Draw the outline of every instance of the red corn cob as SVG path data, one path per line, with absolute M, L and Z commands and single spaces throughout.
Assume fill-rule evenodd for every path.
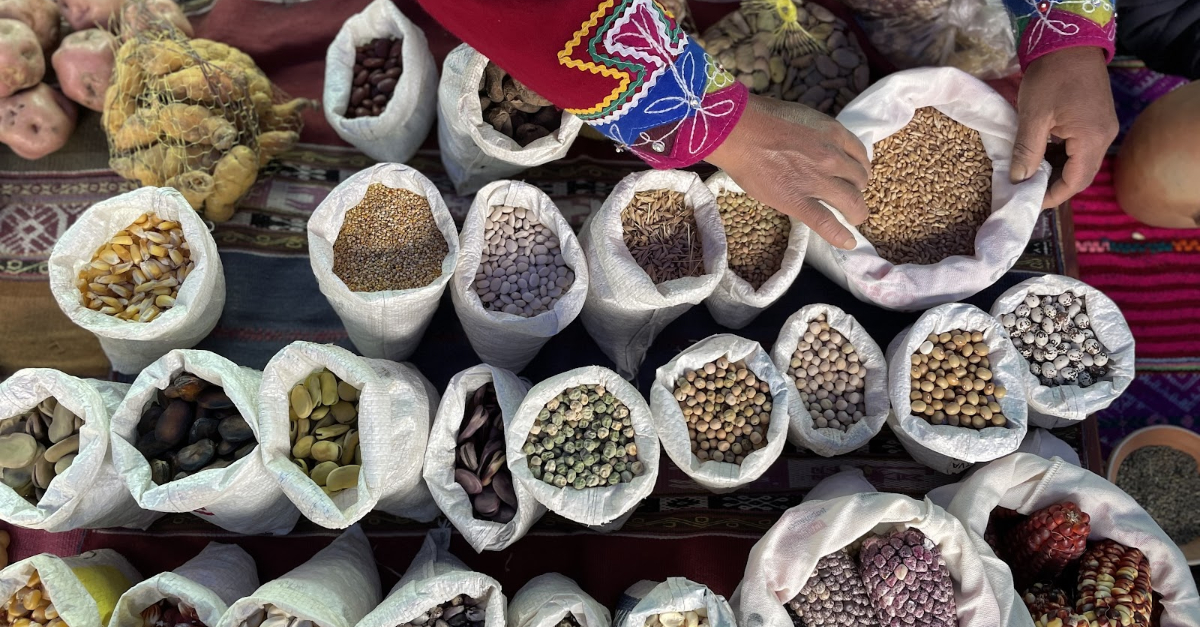
M 1086 543 L 1090 530 L 1090 518 L 1075 503 L 1067 501 L 1052 505 L 1035 512 L 1013 529 L 1008 535 L 1006 543 L 1008 562 L 1013 571 L 1015 583 L 1019 589 L 1038 581 L 1052 581 L 1059 576 L 1069 563 L 1079 558 L 1086 549 Z

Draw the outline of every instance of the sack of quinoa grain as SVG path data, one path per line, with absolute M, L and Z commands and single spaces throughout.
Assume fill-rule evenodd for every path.
M 255 562 L 252 557 L 237 545 L 210 542 L 201 552 L 173 571 L 160 573 L 136 584 L 123 593 L 117 603 L 107 627 L 153 627 L 155 620 L 145 620 L 147 614 L 161 617 L 166 624 L 174 625 L 169 612 L 174 611 L 182 615 L 192 614 L 204 625 L 216 625 L 230 604 L 252 593 L 259 585 Z
M 355 347 L 366 357 L 398 361 L 406 359 L 416 349 L 438 306 L 442 294 L 454 271 L 458 253 L 458 234 L 451 215 L 434 183 L 415 170 L 404 165 L 384 163 L 362 170 L 337 186 L 318 207 L 307 222 L 310 262 L 319 287 L 341 319 Z
M 1008 176 L 1018 117 L 1006 100 L 986 84 L 954 68 L 927 68 L 897 72 L 871 86 L 839 114 L 837 119 L 862 141 L 872 159 L 872 181 L 865 195 L 872 216 L 856 228 L 835 214 L 855 235 L 857 246 L 848 251 L 835 248 L 814 234 L 805 260 L 861 300 L 894 310 L 919 310 L 968 297 L 988 287 L 1012 267 L 1023 252 L 1040 213 L 1051 167 L 1045 162 L 1024 182 L 1013 185 Z
M 515 594 L 508 606 L 507 622 L 510 627 L 557 627 L 565 620 L 572 618 L 581 627 L 612 627 L 610 611 L 580 588 L 574 580 L 557 573 L 548 573 L 533 578 Z
M 798 275 L 808 246 L 809 228 L 803 223 L 753 199 L 724 171 L 719 171 L 706 181 L 706 185 L 715 196 L 727 242 L 728 266 L 717 287 L 704 302 L 711 315 L 720 325 L 734 329 L 742 329 L 786 293 Z
M 1006 329 L 1025 369 L 1026 390 L 1031 424 L 1047 428 L 1056 428 L 1076 423 L 1107 407 L 1121 395 L 1134 379 L 1135 342 L 1128 324 L 1117 305 L 1100 291 L 1079 280 L 1059 275 L 1043 275 L 1025 281 L 1004 292 L 992 305 L 991 313 Z
M 736 627 L 734 613 L 725 598 L 713 592 L 706 586 L 681 577 L 669 577 L 665 582 L 639 581 L 626 590 L 618 600 L 613 622 L 613 627 Z
M 615 362 L 617 372 L 632 380 L 657 334 L 675 319 L 712 294 L 727 270 L 726 241 L 714 195 L 697 176 L 691 172 L 653 170 L 629 174 L 615 187 L 598 212 L 591 215 L 578 236 L 586 255 L 589 276 L 588 295 L 581 314 L 582 323 L 604 353 Z
M 262 375 L 259 371 L 242 367 L 214 353 L 197 350 L 173 350 L 141 372 L 111 417 L 110 426 L 113 465 L 140 508 L 156 512 L 190 512 L 222 528 L 241 534 L 285 534 L 294 526 L 300 515 L 266 467 L 256 445 L 259 441 L 258 398 Z M 175 479 L 175 467 L 185 471 L 186 476 Z M 201 469 L 186 474 L 183 464 Z M 240 454 L 232 463 L 219 459 Z
M 365 9 L 346 20 L 328 49 L 322 102 L 326 120 L 340 137 L 377 161 L 403 163 L 412 157 L 423 142 L 432 127 L 436 110 L 437 68 L 423 31 L 415 25 L 389 0 L 374 0 Z M 370 52 L 372 69 L 357 60 L 356 53 L 363 45 L 374 45 Z M 374 113 L 375 102 L 367 102 L 381 94 L 383 98 L 382 112 Z
M 35 610 L 44 613 L 51 604 L 60 623 L 74 627 L 103 627 L 108 624 L 118 600 L 125 591 L 142 578 L 135 568 L 120 554 L 110 549 L 99 549 L 63 559 L 50 554 L 39 554 L 12 564 L 0 571 L 0 599 L 10 602 L 16 597 L 22 604 L 36 604 Z
M 790 406 L 788 439 L 795 445 L 827 457 L 845 454 L 863 447 L 879 432 L 887 418 L 891 407 L 888 396 L 888 365 L 883 353 L 876 342 L 854 317 L 833 305 L 817 303 L 805 306 L 787 319 L 772 349 L 772 360 L 796 393 Z
M 473 348 L 483 361 L 518 373 L 533 359 L 544 344 L 573 321 L 583 307 L 588 287 L 588 273 L 584 254 L 570 226 L 547 195 L 535 186 L 519 181 L 495 181 L 480 190 L 466 216 L 460 236 L 459 257 L 450 290 L 456 313 Z
M 421 473 L 431 422 L 440 397 L 430 383 L 411 365 L 360 357 L 340 347 L 299 341 L 290 344 L 274 356 L 264 369 L 259 397 L 259 443 L 263 460 L 285 493 L 307 519 L 328 528 L 347 528 L 374 509 L 426 523 L 437 516 L 437 508 Z
M 96 335 L 115 372 L 135 374 L 172 349 L 193 347 L 215 327 L 225 304 L 225 282 L 221 261 L 214 241 L 204 221 L 176 189 L 145 187 L 99 202 L 85 211 L 56 243 L 48 263 L 52 292 L 59 307 L 73 322 Z

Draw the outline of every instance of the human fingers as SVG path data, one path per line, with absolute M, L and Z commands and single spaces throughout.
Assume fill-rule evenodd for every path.
M 839 123 L 837 124 L 840 131 L 841 144 L 846 153 L 858 162 L 866 172 L 867 176 L 867 182 L 869 185 L 872 165 L 868 155 L 866 147 L 860 139 Z M 866 186 L 865 183 L 860 189 L 865 190 Z
M 840 146 L 830 146 L 827 151 L 827 159 L 828 175 L 845 181 L 851 185 L 861 196 L 861 192 L 866 190 L 870 181 L 870 166 L 869 162 L 865 165 L 852 154 Z
M 856 241 L 851 231 L 840 223 L 834 214 L 816 199 L 809 197 L 790 204 L 787 208 L 779 208 L 783 211 L 797 218 L 823 239 L 836 247 L 847 250 L 854 249 Z
M 1066 139 L 1066 149 L 1069 156 L 1062 170 L 1061 177 L 1053 183 L 1047 191 L 1043 203 L 1043 208 L 1057 207 L 1085 188 L 1091 183 L 1100 168 L 1107 149 L 1107 144 L 1102 137 L 1089 137 L 1071 138 Z
M 857 185 L 844 179 L 838 178 L 825 181 L 811 193 L 812 197 L 824 201 L 839 211 L 850 224 L 857 225 L 862 223 L 867 219 L 869 212 L 862 193 Z
M 1025 181 L 1036 172 L 1044 157 L 1049 136 L 1054 123 L 1052 114 L 1035 106 L 1024 106 L 1019 109 L 1018 128 L 1014 142 L 1010 172 L 1010 181 L 1015 184 Z

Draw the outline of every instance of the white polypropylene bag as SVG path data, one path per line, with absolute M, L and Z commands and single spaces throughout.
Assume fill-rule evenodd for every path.
M 1028 361 L 1017 355 L 1024 369 L 1030 424 L 1046 428 L 1057 428 L 1076 423 L 1106 408 L 1121 395 L 1131 383 L 1135 374 L 1135 342 L 1128 324 L 1118 306 L 1102 292 L 1079 280 L 1059 275 L 1043 275 L 1019 283 L 1003 293 L 992 305 L 991 314 L 999 320 L 1002 315 L 1013 312 L 1028 293 L 1040 296 L 1070 292 L 1083 299 L 1092 330 L 1109 355 L 1107 375 L 1087 388 L 1070 385 L 1047 387 L 1040 384 L 1038 377 L 1030 372 Z
M 718 334 L 697 342 L 657 370 L 650 392 L 650 406 L 656 432 L 668 456 L 687 475 L 702 486 L 719 493 L 728 492 L 757 479 L 773 464 L 782 451 L 788 432 L 790 409 L 795 400 L 795 388 L 776 367 L 765 350 L 756 342 L 730 334 Z M 770 421 L 765 435 L 766 446 L 747 454 L 740 465 L 709 460 L 701 462 L 692 451 L 688 425 L 674 394 L 676 381 L 688 371 L 698 369 L 724 356 L 731 362 L 745 360 L 747 368 L 760 380 L 769 383 L 771 396 Z
M 497 131 L 483 119 L 479 93 L 488 59 L 467 44 L 460 44 L 446 56 L 437 90 L 438 102 L 438 142 L 443 164 L 458 194 L 465 195 L 475 192 L 488 182 L 510 177 L 532 167 L 565 157 L 584 123 L 579 117 L 563 110 L 559 129 L 522 147 L 513 139 Z
M 346 20 L 328 49 L 326 55 L 323 106 L 325 118 L 339 136 L 375 160 L 383 162 L 402 163 L 410 159 L 420 147 L 432 127 L 436 110 L 437 68 L 423 31 L 415 25 L 389 0 L 374 0 L 365 9 Z M 401 74 L 388 102 L 379 116 L 344 118 L 349 105 L 353 85 L 356 48 L 377 38 L 390 38 L 402 41 Z
M 506 439 L 507 462 L 515 484 L 524 484 L 536 500 L 558 515 L 582 524 L 596 527 L 606 525 L 632 512 L 652 491 L 658 475 L 659 465 L 659 445 L 649 406 L 638 390 L 613 371 L 599 366 L 588 366 L 568 371 L 546 379 L 529 390 L 509 426 Z M 609 486 L 578 489 L 571 487 L 558 488 L 533 477 L 523 447 L 530 429 L 546 403 L 565 390 L 580 385 L 601 385 L 629 409 L 639 461 L 644 464 L 644 472 L 630 482 Z
M 96 335 L 114 370 L 122 373 L 135 374 L 172 349 L 192 347 L 206 337 L 216 325 L 225 304 L 226 289 L 221 260 L 215 243 L 204 220 L 174 188 L 143 187 L 97 203 L 84 212 L 56 243 L 48 263 L 51 289 L 60 308 L 74 323 Z M 106 244 L 114 234 L 125 229 L 145 212 L 179 223 L 195 266 L 180 286 L 175 304 L 149 323 L 126 321 L 88 308 L 82 304 L 76 283 L 80 270 L 90 264 L 97 249 Z
M 525 535 L 529 529 L 547 510 L 537 502 L 524 484 L 514 481 L 513 486 L 518 502 L 515 516 L 507 524 L 477 519 L 467 494 L 455 479 L 457 452 L 457 437 L 465 414 L 467 402 L 477 389 L 490 382 L 494 385 L 499 406 L 507 429 L 528 389 L 529 385 L 507 370 L 481 363 L 456 374 L 450 380 L 434 419 L 425 456 L 423 473 L 424 479 L 440 509 L 476 551 L 502 550 Z
M 615 187 L 598 212 L 591 215 L 580 232 L 579 238 L 586 255 L 589 274 L 589 291 L 581 316 L 584 326 L 605 354 L 615 362 L 617 372 L 630 379 L 634 377 L 655 337 L 672 321 L 712 294 L 728 268 L 725 236 L 714 195 L 695 174 L 676 170 L 651 170 L 628 175 Z M 638 191 L 668 189 L 684 193 L 686 205 L 693 208 L 703 250 L 704 275 L 697 277 L 687 277 L 656 284 L 632 257 L 624 241 L 621 215 Z
M 63 622 L 72 627 L 103 627 L 108 624 L 118 600 L 125 591 L 142 578 L 135 568 L 120 554 L 110 549 L 99 549 L 63 559 L 47 553 L 36 555 L 12 564 L 0 571 L 0 595 L 8 600 L 25 585 L 36 570 L 42 585 Z
M 456 313 L 472 347 L 484 362 L 519 373 L 536 355 L 546 342 L 569 325 L 583 308 L 588 289 L 588 274 L 585 256 L 573 231 L 549 197 L 534 185 L 516 181 L 496 181 L 479 190 L 465 219 L 460 236 L 459 257 L 450 289 Z M 485 226 L 492 207 L 501 205 L 521 208 L 529 212 L 559 240 L 561 253 L 567 267 L 574 271 L 574 282 L 549 310 L 530 318 L 486 309 L 474 287 L 484 247 L 488 244 L 484 238 Z
M 518 591 L 508 604 L 508 627 L 557 627 L 564 618 L 571 616 L 582 627 L 612 627 L 610 612 L 580 588 L 574 580 L 557 573 L 547 573 L 533 578 Z
M 136 584 L 122 594 L 107 627 L 143 627 L 141 611 L 165 599 L 175 604 L 182 603 L 194 608 L 203 625 L 216 625 L 230 604 L 252 593 L 259 585 L 255 562 L 252 557 L 237 545 L 210 542 L 201 552 L 173 571 L 160 573 Z
M 259 398 L 259 453 L 285 493 L 305 517 L 326 528 L 346 528 L 374 509 L 424 522 L 434 519 L 438 510 L 421 475 L 422 463 L 439 394 L 413 366 L 384 360 L 359 357 L 340 347 L 299 341 L 285 347 L 271 359 L 264 370 Z M 329 496 L 292 461 L 289 428 L 289 391 L 299 382 L 326 367 L 337 377 L 359 390 L 358 425 L 362 463 L 357 486 Z
M 1015 185 L 1010 182 L 1011 157 L 1017 125 L 1017 114 L 1008 102 L 988 85 L 955 68 L 924 68 L 897 72 L 875 83 L 843 109 L 836 119 L 862 141 L 871 156 L 874 144 L 902 129 L 911 120 L 916 109 L 931 106 L 957 121 L 979 131 L 986 151 L 993 164 L 991 213 L 976 235 L 974 256 L 955 255 L 932 265 L 905 264 L 895 265 L 878 256 L 873 245 L 836 211 L 834 216 L 855 234 L 857 245 L 852 251 L 836 249 L 813 232 L 806 260 L 822 273 L 851 292 L 857 299 L 890 309 L 913 311 L 963 299 L 990 286 L 1014 265 L 1026 247 L 1039 216 L 1050 173 L 1050 165 L 1044 161 L 1028 180 Z
M 717 287 L 704 302 L 708 310 L 718 324 L 733 329 L 741 329 L 753 321 L 756 317 L 786 294 L 800 272 L 808 244 L 810 230 L 802 221 L 789 217 L 790 228 L 787 246 L 779 270 L 757 289 L 736 273 L 732 267 L 727 267 Z M 725 171 L 719 171 L 706 181 L 706 185 L 714 195 L 719 197 L 724 192 L 737 194 L 745 192 Z
M 286 497 L 256 450 L 225 468 L 204 471 L 161 485 L 153 483 L 150 463 L 136 448 L 140 418 L 160 391 L 168 387 L 175 376 L 185 371 L 222 388 L 246 421 L 257 439 L 261 438 L 258 416 L 258 397 L 261 380 L 260 371 L 238 366 L 218 354 L 199 350 L 173 350 L 152 364 L 139 375 L 112 416 L 110 424 L 113 465 L 140 508 L 156 512 L 191 512 L 199 517 L 225 529 L 242 534 L 285 534 L 294 526 L 300 513 Z
M 1200 596 L 1185 557 L 1177 546 L 1134 499 L 1099 475 L 1056 458 L 1048 459 L 1024 453 L 1015 453 L 982 466 L 965 479 L 947 510 L 975 533 L 982 534 L 995 507 L 1005 507 L 1026 515 L 1064 500 L 1074 501 L 1090 518 L 1091 540 L 1110 539 L 1142 551 L 1149 560 L 1154 591 L 1162 595 L 1163 614 L 1157 624 L 1163 627 L 1200 627 Z M 1028 612 L 1017 598 L 1010 606 L 1012 615 L 1028 618 Z
M 85 528 L 101 528 L 123 526 L 144 529 L 160 517 L 160 513 L 143 511 L 138 507 L 108 458 L 110 412 L 117 408 L 129 385 L 74 377 L 53 369 L 27 368 L 18 371 L 0 384 L 0 419 L 19 415 L 52 397 L 84 421 L 79 433 L 79 450 L 73 462 L 65 472 L 55 477 L 35 507 L 8 486 L 0 485 L 0 520 L 24 528 L 56 532 Z
M 785 321 L 772 348 L 772 358 L 776 366 L 788 381 L 795 395 L 791 404 L 789 439 L 795 446 L 804 448 L 826 457 L 846 454 L 865 446 L 880 430 L 888 417 L 891 407 L 888 392 L 888 364 L 880 347 L 854 317 L 834 305 L 815 303 L 803 307 Z M 827 323 L 855 347 L 861 364 L 866 370 L 863 389 L 865 416 L 845 431 L 829 428 L 817 428 L 811 415 L 801 399 L 793 378 L 787 374 L 795 350 L 807 331 L 808 324 L 823 313 Z
M 307 224 L 310 262 L 319 287 L 344 324 L 351 340 L 360 353 L 367 357 L 400 361 L 409 357 L 416 348 L 437 309 L 442 294 L 454 271 L 458 253 L 458 234 L 452 218 L 438 190 L 430 180 L 414 169 L 394 163 L 382 163 L 358 172 L 337 186 L 314 211 Z M 448 252 L 442 263 L 442 273 L 428 285 L 412 289 L 369 292 L 354 292 L 333 272 L 334 258 L 333 248 L 342 228 L 346 213 L 361 202 L 368 186 L 377 182 L 393 189 L 404 189 L 424 197 L 428 202 L 435 221 L 448 246 Z
M 712 627 L 736 627 L 734 613 L 725 598 L 713 592 L 706 586 L 681 577 L 670 577 L 663 582 L 639 581 L 624 592 L 618 603 L 613 622 L 613 627 L 643 627 L 651 616 L 667 612 L 686 612 L 703 608 L 707 610 L 708 624 Z
M 1020 357 L 1007 334 L 996 320 L 980 309 L 964 303 L 952 303 L 930 309 L 892 341 L 886 352 L 889 369 L 889 393 L 893 410 L 886 421 L 903 446 L 915 460 L 942 473 L 951 474 L 961 473 L 975 463 L 990 461 L 1016 451 L 1027 433 L 1027 409 Z M 983 332 L 994 382 L 1005 387 L 1007 395 L 998 401 L 1007 422 L 1007 427 L 987 427 L 981 430 L 949 425 L 934 425 L 923 418 L 910 414 L 911 357 L 930 334 L 950 331 L 957 329 Z

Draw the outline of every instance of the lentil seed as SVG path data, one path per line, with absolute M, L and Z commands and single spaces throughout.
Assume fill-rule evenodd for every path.
M 717 205 L 725 230 L 728 248 L 729 268 L 757 290 L 780 270 L 791 231 L 791 225 L 786 215 L 752 198 L 744 193 L 734 193 L 726 191 L 717 196 Z
M 702 244 L 693 209 L 686 204 L 684 193 L 673 190 L 660 189 L 636 192 L 630 204 L 621 213 L 624 232 L 624 241 L 631 255 L 656 284 L 680 278 L 704 275 Z
M 413 289 L 429 285 L 442 274 L 442 264 L 450 250 L 445 237 L 439 229 L 427 199 L 409 190 L 391 188 L 379 183 L 372 183 L 368 187 L 361 202 L 347 212 L 335 243 L 333 271 L 353 292 L 368 292 Z

